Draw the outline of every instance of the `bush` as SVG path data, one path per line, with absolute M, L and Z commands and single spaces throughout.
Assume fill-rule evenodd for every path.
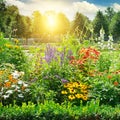
M 23 53 L 23 49 L 19 46 L 19 42 L 18 41 L 20 40 L 15 39 L 12 41 L 10 41 L 6 39 L 1 35 L 0 38 L 0 64 L 4 63 L 8 63 L 16 65 L 15 66 L 16 70 L 21 71 L 23 71 L 27 73 L 27 71 L 29 67 L 28 68 L 28 64 L 27 60 L 28 61 L 26 56 L 24 52 Z
M 120 118 L 120 107 L 119 105 L 115 107 L 107 106 L 104 105 L 100 106 L 98 101 L 92 101 L 86 104 L 88 105 L 84 106 L 83 106 L 81 102 L 80 106 L 71 106 L 71 104 L 64 104 L 60 105 L 57 103 L 52 102 L 54 101 L 45 101 L 45 103 L 43 104 L 35 105 L 29 102 L 27 106 L 24 102 L 21 107 L 15 105 L 13 106 L 4 106 L 0 105 L 0 120 L 15 120 L 15 119 L 19 120 L 23 119 L 21 120 L 108 120 L 106 119 L 113 120 L 119 120 Z

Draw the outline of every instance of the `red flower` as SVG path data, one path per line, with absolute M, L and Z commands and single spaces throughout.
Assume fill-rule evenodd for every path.
M 116 80 L 114 83 L 115 86 L 118 86 L 119 84 Z
M 69 60 L 75 59 L 75 57 L 73 56 L 68 57 L 71 59 Z

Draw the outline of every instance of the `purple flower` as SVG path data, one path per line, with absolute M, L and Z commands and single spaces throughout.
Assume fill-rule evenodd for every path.
M 56 78 L 60 79 L 60 76 L 59 75 L 55 75 Z
M 67 83 L 68 81 L 69 80 L 63 79 L 61 79 L 62 83 Z
M 48 44 L 46 47 L 45 55 L 45 59 L 48 64 L 51 62 L 53 61 L 51 60 L 56 60 L 57 59 L 56 55 L 57 51 L 55 47 L 52 47 L 52 46 Z

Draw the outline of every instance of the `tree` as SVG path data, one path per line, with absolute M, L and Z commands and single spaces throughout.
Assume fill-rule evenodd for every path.
M 107 9 L 105 11 L 106 15 L 105 13 L 106 20 L 107 18 L 108 23 L 110 23 L 112 19 L 115 14 L 115 12 L 113 8 L 111 7 L 107 7 Z
M 42 16 L 39 11 L 34 11 L 32 15 L 32 28 L 33 36 L 36 37 L 40 37 L 40 36 L 42 32 Z
M 109 26 L 110 34 L 112 34 L 115 41 L 116 41 L 120 40 L 120 10 L 119 12 L 115 14 L 111 21 L 110 28 Z
M 58 13 L 57 16 L 57 21 L 56 19 L 57 23 L 56 32 L 60 34 L 64 34 L 68 32 L 70 28 L 70 22 L 66 16 L 64 16 L 66 15 L 62 13 Z
M 5 22 L 4 26 L 5 32 L 5 36 L 10 38 L 10 40 L 13 35 L 13 32 L 15 28 L 16 30 L 16 26 L 17 20 L 16 19 L 19 14 L 19 11 L 17 7 L 13 5 L 12 6 L 8 6 L 6 7 L 6 11 L 4 13 L 4 24 Z
M 16 26 L 17 30 L 16 33 L 17 37 L 24 38 L 25 38 L 25 42 L 27 45 L 28 41 L 28 38 L 31 37 L 31 32 L 32 34 L 31 25 L 32 27 L 31 23 L 31 19 L 27 16 L 19 15 L 17 17 L 17 22 Z
M 4 18 L 6 9 L 6 5 L 4 1 L 5 0 L 1 0 L 0 3 L 0 32 L 5 32 L 5 27 L 4 29 L 5 21 L 5 16 Z
M 93 29 L 95 37 L 99 37 L 100 35 L 100 29 L 103 28 L 105 32 L 105 34 L 107 37 L 109 32 L 108 29 L 108 25 L 107 21 L 105 17 L 101 11 L 98 11 L 96 15 L 94 20 L 93 21 Z
M 72 23 L 71 32 L 71 33 L 75 33 L 75 35 L 79 38 L 81 42 L 85 39 L 86 39 L 90 38 L 88 36 L 90 35 L 90 31 L 88 30 L 88 26 L 90 22 L 88 18 L 82 14 L 78 12 L 77 12 L 75 16 L 75 18 Z

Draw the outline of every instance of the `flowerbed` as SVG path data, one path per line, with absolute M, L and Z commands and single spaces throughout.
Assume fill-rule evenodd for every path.
M 43 51 L 39 48 L 35 49 L 30 49 L 29 51 L 32 56 L 28 59 L 19 44 L 16 40 L 11 42 L 1 37 L 0 42 L 1 42 L 0 47 L 1 49 L 0 54 L 5 58 L 0 57 L 0 98 L 1 106 L 0 119 L 4 120 L 11 119 L 29 119 L 31 116 L 31 119 L 47 119 L 45 120 L 63 119 L 67 120 L 68 119 L 74 120 L 83 119 L 83 120 L 94 119 L 98 120 L 105 119 L 119 119 L 120 117 L 119 113 L 120 109 L 119 105 L 120 103 L 120 69 L 118 61 L 119 61 L 119 54 L 114 54 L 114 51 L 107 51 L 107 55 L 105 52 L 99 50 L 93 46 L 89 45 L 84 45 L 78 44 L 78 42 L 74 40 L 77 44 L 65 44 L 65 41 L 58 46 L 47 44 Z M 16 44 L 20 47 L 15 48 Z M 12 45 L 14 47 L 8 47 Z M 16 109 L 16 112 L 13 110 Z M 10 55 L 14 55 L 14 57 Z M 23 106 L 23 102 L 25 103 Z M 32 111 L 29 110 L 32 109 Z M 115 112 L 112 111 L 115 110 Z

